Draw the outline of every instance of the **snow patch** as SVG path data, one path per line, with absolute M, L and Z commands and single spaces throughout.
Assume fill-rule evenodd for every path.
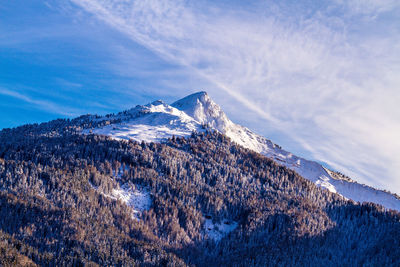
M 133 186 L 128 184 L 124 184 L 120 189 L 112 189 L 112 196 L 117 199 L 123 202 L 132 209 L 134 219 L 139 219 L 140 214 L 144 211 L 150 209 L 151 205 L 151 199 L 149 191 L 145 187 L 137 186 Z
M 89 185 L 95 190 L 99 192 L 106 197 L 115 200 L 119 200 L 126 204 L 131 209 L 132 213 L 132 217 L 138 221 L 142 212 L 150 209 L 152 203 L 150 193 L 148 189 L 142 186 L 134 185 L 126 183 L 119 188 L 112 190 L 111 194 L 107 194 L 99 190 L 99 187 L 94 185 L 89 181 Z
M 207 237 L 212 239 L 217 242 L 219 241 L 225 236 L 231 232 L 237 227 L 238 223 L 236 222 L 224 219 L 221 223 L 214 223 L 213 224 L 212 219 L 205 218 L 204 229 L 205 229 L 205 233 Z

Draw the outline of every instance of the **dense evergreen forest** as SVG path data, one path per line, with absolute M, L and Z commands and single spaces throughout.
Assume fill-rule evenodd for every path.
M 359 204 L 322 189 L 290 170 L 261 155 L 236 145 L 223 135 L 215 132 L 195 133 L 189 138 L 172 138 L 161 144 L 111 140 L 110 137 L 78 134 L 80 130 L 91 126 L 86 116 L 73 120 L 58 120 L 43 124 L 27 125 L 12 129 L 5 129 L 0 132 L 0 265 L 50 266 L 250 266 L 400 266 L 400 213 L 386 210 L 381 206 L 370 203 Z M 112 195 L 115 190 L 128 187 L 134 190 L 146 188 L 152 203 L 147 209 L 134 213 L 135 208 Z M 218 238 L 213 237 L 209 225 L 231 228 Z

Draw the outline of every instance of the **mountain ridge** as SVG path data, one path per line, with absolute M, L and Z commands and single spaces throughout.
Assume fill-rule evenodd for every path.
M 321 187 L 268 157 L 237 144 L 226 135 L 207 127 L 201 132 L 192 132 L 190 136 L 167 138 L 160 142 L 119 141 L 107 135 L 81 134 L 87 130 L 108 127 L 118 128 L 120 123 L 149 122 L 150 136 L 159 126 L 160 118 L 176 118 L 180 115 L 193 122 L 187 114 L 166 104 L 154 103 L 146 106 L 139 106 L 128 112 L 105 116 L 82 116 L 75 119 L 58 119 L 46 123 L 26 125 L 0 131 L 0 265 L 11 266 L 18 255 L 24 256 L 41 266 L 115 266 L 319 266 L 323 264 L 329 266 L 399 266 L 400 235 L 400 213 L 373 203 L 356 203 Z
M 226 135 L 238 144 L 269 157 L 279 164 L 283 165 L 297 172 L 302 176 L 320 186 L 354 201 L 363 202 L 371 202 L 380 204 L 387 208 L 400 211 L 400 200 L 393 194 L 365 185 L 343 179 L 317 162 L 304 159 L 286 151 L 268 139 L 253 132 L 247 128 L 232 122 L 223 111 L 209 96 L 204 90 L 189 95 L 168 105 L 163 100 L 158 100 L 146 105 L 139 105 L 125 112 L 121 112 L 115 115 L 106 115 L 106 119 L 114 118 L 121 119 L 119 123 L 111 123 L 106 126 L 84 130 L 83 133 L 103 134 L 119 140 L 124 139 L 152 142 L 161 142 L 167 138 L 174 136 L 189 136 L 193 131 L 202 132 L 207 128 L 216 130 Z M 135 115 L 127 118 L 122 116 L 128 112 Z

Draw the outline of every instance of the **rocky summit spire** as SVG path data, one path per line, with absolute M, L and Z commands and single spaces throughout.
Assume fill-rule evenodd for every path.
M 222 110 L 209 96 L 206 92 L 202 91 L 190 95 L 183 98 L 170 105 L 184 112 L 193 118 L 197 121 L 202 124 L 206 124 L 223 132 L 230 123 L 230 121 Z

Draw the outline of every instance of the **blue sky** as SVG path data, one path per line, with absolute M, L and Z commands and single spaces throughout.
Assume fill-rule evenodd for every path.
M 363 183 L 400 193 L 400 107 L 400 2 L 393 0 L 269 1 L 180 1 L 73 0 L 31 1 L 16 0 L 0 2 L 0 128 L 17 126 L 25 123 L 40 122 L 61 117 L 72 117 L 88 113 L 103 114 L 122 110 L 158 99 L 171 102 L 195 91 L 205 90 L 225 111 L 232 120 L 248 127 L 278 143 L 288 150 L 305 157 L 321 161 Z

